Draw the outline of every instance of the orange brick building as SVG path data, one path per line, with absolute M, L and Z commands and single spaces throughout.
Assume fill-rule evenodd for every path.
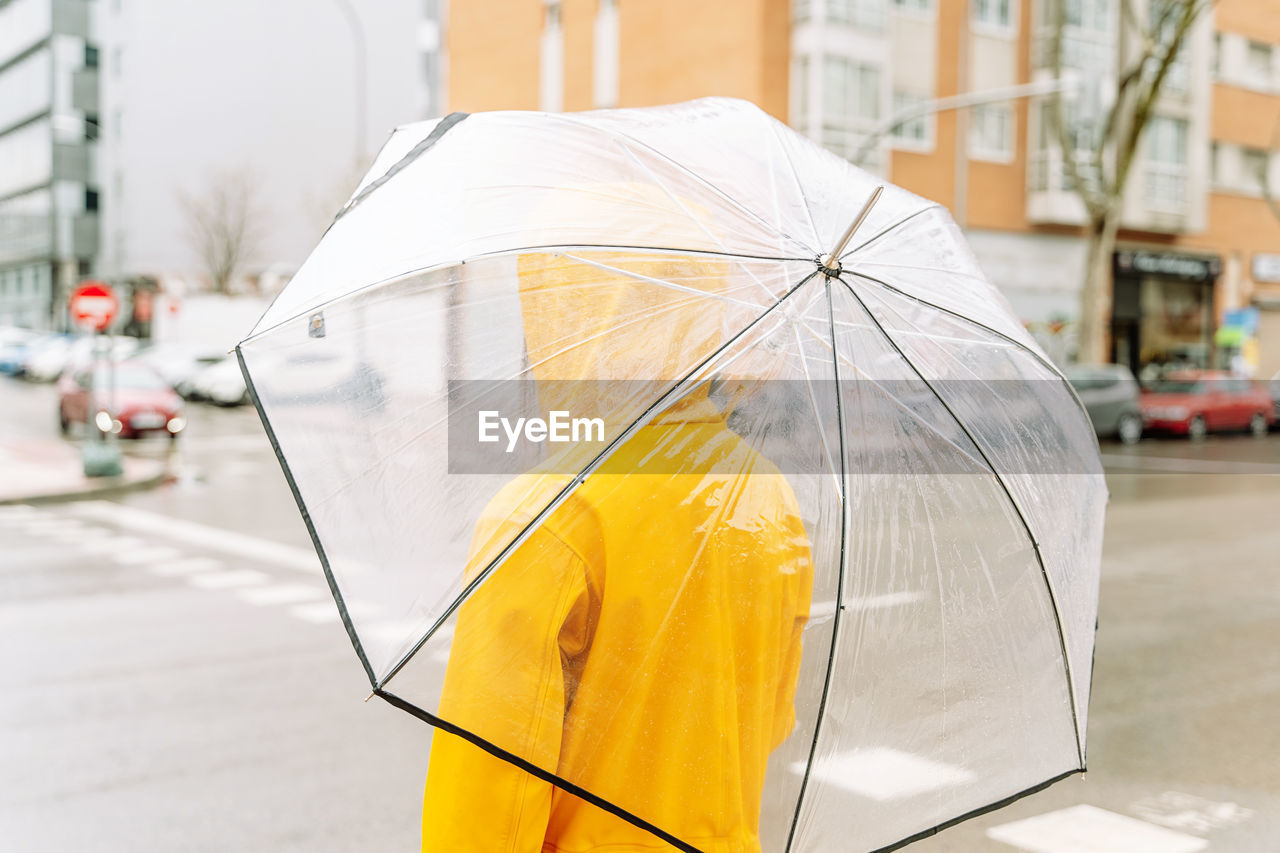
M 1020 98 L 937 112 L 868 143 L 893 115 L 923 103 L 964 93 L 988 92 L 1049 78 L 1044 0 L 718 0 L 691 4 L 668 0 L 453 0 L 444 27 L 449 70 L 445 101 L 449 110 L 522 109 L 574 110 L 659 104 L 710 95 L 746 98 L 816 141 L 953 210 L 986 270 L 1055 359 L 1069 359 L 1085 256 L 1082 205 L 1065 186 L 1061 154 L 1043 131 L 1045 106 L 1035 98 Z M 1280 193 L 1280 155 L 1271 150 L 1280 125 L 1280 19 L 1271 0 L 1223 0 L 1196 27 L 1170 75 L 1126 190 L 1112 292 L 1111 357 L 1139 369 L 1153 361 L 1249 365 L 1261 376 L 1280 370 L 1280 204 L 1274 214 L 1263 193 L 1260 170 Z M 1087 70 L 1100 93 L 1132 51 L 1135 38 L 1109 0 L 1069 0 L 1063 52 L 1067 69 Z M 1223 334 L 1223 323 L 1241 327 L 1245 334 Z

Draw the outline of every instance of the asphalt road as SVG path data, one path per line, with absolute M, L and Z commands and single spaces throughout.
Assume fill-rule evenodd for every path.
M 430 738 L 424 725 L 379 701 L 361 702 L 369 688 L 330 601 L 291 497 L 252 411 L 194 406 L 174 461 L 178 481 L 159 489 L 106 501 L 0 511 L 0 751 L 0 849 L 7 851 L 355 851 L 416 849 L 421 786 Z M 1280 583 L 1280 433 L 1265 439 L 1224 435 L 1195 446 L 1179 440 L 1145 441 L 1135 448 L 1104 446 L 1111 489 L 1089 743 L 1090 772 L 913 845 L 911 851 L 1164 852 L 1280 850 Z M 49 436 L 55 429 L 52 388 L 0 381 L 0 427 L 10 435 Z M 130 447 L 131 453 L 169 453 L 164 441 Z

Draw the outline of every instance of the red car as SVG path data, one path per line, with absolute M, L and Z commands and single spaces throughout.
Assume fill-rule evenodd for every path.
M 72 423 L 90 424 L 90 416 L 97 428 L 105 432 L 113 432 L 124 438 L 135 438 L 147 433 L 163 434 L 175 439 L 185 425 L 181 398 L 152 367 L 140 361 L 125 361 L 116 365 L 113 379 L 110 367 L 84 368 L 59 379 L 59 424 L 64 435 L 69 432 Z M 90 412 L 90 388 L 94 391 L 94 411 Z M 115 406 L 110 405 L 113 381 Z
M 1189 371 L 1170 374 L 1145 390 L 1140 399 L 1145 430 L 1189 435 L 1193 439 L 1201 439 L 1210 431 L 1220 431 L 1246 428 L 1256 435 L 1265 435 L 1275 417 L 1269 392 L 1261 384 L 1220 371 Z

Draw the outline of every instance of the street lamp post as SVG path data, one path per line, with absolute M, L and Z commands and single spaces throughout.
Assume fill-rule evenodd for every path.
M 367 46 L 363 27 L 355 8 L 349 0 L 334 0 L 341 10 L 352 38 L 355 64 L 355 136 L 354 161 L 357 166 L 361 164 L 365 155 L 365 148 L 367 128 Z

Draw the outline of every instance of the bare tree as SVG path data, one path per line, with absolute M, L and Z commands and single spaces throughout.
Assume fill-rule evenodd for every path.
M 1273 130 L 1266 158 L 1259 165 L 1259 171 L 1256 176 L 1263 197 L 1275 217 L 1280 221 L 1280 202 L 1272 188 L 1269 173 L 1269 165 L 1276 153 L 1280 151 L 1280 118 L 1279 116 Z
M 266 217 L 259 200 L 259 185 L 246 170 L 223 170 L 212 175 L 201 192 L 194 194 L 179 190 L 179 200 L 185 217 L 189 240 L 212 283 L 215 292 L 226 293 L 235 277 L 256 257 L 266 233 Z
M 1144 26 L 1132 0 L 1121 0 L 1122 32 L 1137 34 L 1135 54 L 1121 61 L 1110 106 L 1094 125 L 1069 120 L 1065 100 L 1059 95 L 1052 96 L 1048 123 L 1060 149 L 1069 188 L 1080 196 L 1086 213 L 1087 261 L 1081 296 L 1078 336 L 1078 359 L 1089 364 L 1105 361 L 1105 332 L 1110 309 L 1109 279 L 1124 194 L 1142 135 L 1153 115 L 1160 93 L 1198 18 L 1213 5 L 1213 0 L 1148 0 L 1148 23 Z M 1063 76 L 1065 35 L 1068 25 L 1068 11 L 1082 7 L 1082 0 L 1047 0 L 1051 22 L 1050 59 L 1055 79 Z

